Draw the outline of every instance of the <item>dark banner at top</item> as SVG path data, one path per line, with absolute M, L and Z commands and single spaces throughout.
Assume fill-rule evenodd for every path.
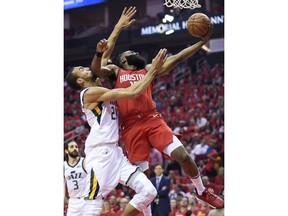
M 68 10 L 70 9 L 82 7 L 91 5 L 95 4 L 99 4 L 108 1 L 106 0 L 64 0 L 64 10 Z

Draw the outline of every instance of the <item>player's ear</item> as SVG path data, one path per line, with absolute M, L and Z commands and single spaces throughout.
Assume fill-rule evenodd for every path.
M 76 82 L 80 85 L 85 81 L 83 79 L 79 77 L 80 78 L 77 78 Z
M 126 57 L 124 57 L 121 62 L 122 66 L 123 65 L 127 62 Z

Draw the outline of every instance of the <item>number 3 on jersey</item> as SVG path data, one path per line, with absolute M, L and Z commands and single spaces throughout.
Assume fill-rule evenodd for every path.
M 78 181 L 76 180 L 72 180 L 72 181 L 74 184 L 74 190 L 77 190 L 79 188 L 78 183 Z

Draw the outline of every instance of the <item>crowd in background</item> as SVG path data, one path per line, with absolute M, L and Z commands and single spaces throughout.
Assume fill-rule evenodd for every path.
M 181 141 L 190 155 L 196 163 L 201 174 L 204 186 L 210 188 L 224 199 L 224 68 L 223 61 L 210 62 L 204 57 L 196 66 L 191 64 L 191 59 L 181 63 L 171 71 L 153 81 L 153 98 L 159 111 L 173 132 L 182 135 Z M 192 216 L 211 216 L 215 214 L 210 206 L 196 198 L 194 186 L 176 161 L 151 147 L 150 158 L 150 166 L 151 180 L 155 175 L 154 169 L 156 165 L 161 164 L 163 168 L 163 174 L 169 178 L 170 182 L 169 195 L 170 203 L 169 216 L 187 215 Z M 90 129 L 81 110 L 79 92 L 72 89 L 64 81 L 64 141 L 74 140 L 78 143 L 80 156 L 84 156 L 85 141 Z M 124 208 L 136 192 L 120 184 L 104 200 L 101 216 L 118 216 L 122 214 Z M 96 23 L 92 21 L 80 23 L 64 30 L 64 40 L 68 41 L 100 34 L 110 34 L 114 26 L 113 22 L 106 27 L 102 21 Z M 142 26 L 155 25 L 162 23 L 162 19 L 167 12 L 174 17 L 174 21 L 187 19 L 191 14 L 191 9 L 177 9 L 171 10 L 166 8 L 164 12 L 159 13 L 153 17 L 146 14 L 141 14 L 140 9 L 135 16 L 136 22 L 130 27 L 129 32 L 138 29 Z M 212 1 L 201 1 L 202 7 L 193 11 L 208 14 L 224 14 L 224 0 L 214 0 Z M 141 52 L 141 56 L 145 56 L 149 63 L 154 55 L 153 51 L 148 50 L 152 53 Z M 119 143 L 125 155 L 125 146 L 120 135 Z M 111 88 L 107 82 L 103 80 L 105 87 Z M 223 208 L 219 214 L 224 216 Z M 65 68 L 66 73 L 70 68 Z M 116 59 L 112 57 L 112 63 Z M 64 216 L 67 214 L 64 209 Z M 174 49 L 173 53 L 178 52 Z
M 201 174 L 204 186 L 213 189 L 216 194 L 224 196 L 224 68 L 223 63 L 217 63 L 211 64 L 205 58 L 194 71 L 188 62 L 183 62 L 167 74 L 158 78 L 153 82 L 154 88 L 153 93 L 153 97 L 157 105 L 157 108 L 169 126 L 174 132 L 182 135 L 181 141 L 184 145 L 190 155 L 195 161 Z M 169 177 L 170 181 L 170 190 L 169 195 L 171 203 L 171 211 L 170 216 L 174 216 L 177 209 L 190 209 L 195 216 L 207 216 L 211 208 L 205 203 L 201 203 L 195 196 L 195 190 L 190 180 L 185 174 L 178 163 L 155 149 L 151 147 L 150 158 L 150 164 L 151 178 L 155 175 L 153 171 L 155 165 L 160 164 L 164 167 L 164 175 Z M 64 82 L 64 140 L 69 140 L 73 139 L 79 144 L 80 155 L 84 156 L 84 145 L 86 137 L 89 131 L 89 127 L 84 118 L 80 105 L 79 92 L 73 90 Z M 102 216 L 121 215 L 116 213 L 129 201 L 134 194 L 134 191 L 119 184 L 109 195 L 104 203 Z M 120 144 L 125 154 L 125 146 L 120 137 Z

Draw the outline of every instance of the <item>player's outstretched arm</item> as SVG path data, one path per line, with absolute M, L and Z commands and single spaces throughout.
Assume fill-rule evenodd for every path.
M 93 66 L 93 70 L 94 71 L 90 70 L 96 75 L 101 73 L 101 62 L 103 53 L 107 50 L 108 46 L 107 45 L 108 41 L 105 39 L 100 40 L 97 44 L 96 53 L 94 57 Z
M 108 43 L 107 45 L 108 49 L 104 52 L 101 62 L 101 65 L 105 66 L 110 58 L 115 46 L 117 40 L 122 30 L 128 28 L 134 21 L 135 23 L 135 19 L 131 19 L 135 14 L 137 11 L 135 7 L 129 7 L 128 10 L 126 6 L 122 12 L 121 16 L 118 21 L 108 39 Z M 97 56 L 95 55 L 92 60 L 91 67 L 92 72 L 96 71 L 97 63 Z M 103 71 L 99 73 L 98 74 L 99 70 L 96 75 L 100 77 L 108 77 L 112 74 L 104 71 Z
M 167 59 L 167 50 L 165 49 L 161 49 L 153 60 L 150 68 L 148 72 L 144 77 L 142 80 L 140 80 L 129 87 L 127 88 L 120 88 L 112 89 L 112 90 L 101 87 L 90 87 L 86 92 L 84 95 L 84 100 L 86 104 L 83 106 L 88 107 L 89 107 L 89 103 L 93 103 L 103 101 L 115 101 L 123 99 L 131 99 L 135 98 L 140 95 L 145 88 L 149 85 L 154 78 L 157 73 L 157 72 L 163 65 Z
M 122 12 L 121 16 L 118 21 L 108 39 L 108 50 L 106 51 L 105 52 L 102 58 L 102 65 L 107 65 L 107 63 L 113 51 L 117 40 L 121 31 L 124 29 L 125 29 L 132 25 L 131 24 L 135 22 L 135 19 L 132 19 L 132 18 L 135 14 L 137 12 L 136 7 L 129 7 L 127 10 L 126 6 Z
M 168 57 L 167 61 L 165 63 L 162 67 L 158 72 L 156 76 L 160 76 L 170 71 L 181 62 L 182 62 L 194 55 L 198 50 L 200 50 L 203 45 L 205 45 L 210 38 L 212 33 L 212 27 L 206 36 L 202 38 L 202 40 L 198 42 L 191 46 L 184 49 L 178 53 L 174 55 Z M 149 69 L 150 64 L 145 67 L 147 68 L 145 69 Z

